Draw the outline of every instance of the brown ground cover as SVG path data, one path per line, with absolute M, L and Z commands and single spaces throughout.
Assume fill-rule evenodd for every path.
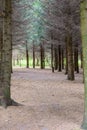
M 31 69 L 14 69 L 14 73 L 12 75 L 12 85 L 11 89 L 12 93 L 12 98 L 16 101 L 22 104 L 22 106 L 12 106 L 7 108 L 6 110 L 1 107 L 0 108 L 0 130 L 81 130 L 80 127 L 81 123 L 82 123 L 83 115 L 84 107 L 83 109 L 84 103 L 84 88 L 82 74 L 76 74 L 76 80 L 72 82 L 67 80 L 66 74 L 65 76 L 64 73 L 60 73 L 56 72 L 57 73 L 51 73 L 51 70 L 43 70 L 35 69 L 37 70 Z

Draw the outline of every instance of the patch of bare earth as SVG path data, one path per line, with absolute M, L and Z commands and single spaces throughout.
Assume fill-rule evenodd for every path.
M 7 108 L 6 110 L 1 107 L 0 108 L 0 130 L 81 130 L 80 127 L 82 122 L 84 107 L 83 109 L 84 103 L 84 86 L 82 82 L 82 74 L 76 74 L 76 80 L 72 82 L 68 81 L 66 75 L 63 74 L 65 73 L 61 73 L 55 72 L 57 73 L 51 73 L 51 70 L 43 70 L 35 69 L 37 70 L 29 69 L 14 69 L 14 73 L 12 75 L 12 85 L 11 89 L 12 93 L 12 98 L 16 101 L 22 104 L 24 106 L 18 106 L 16 107 L 12 106 Z

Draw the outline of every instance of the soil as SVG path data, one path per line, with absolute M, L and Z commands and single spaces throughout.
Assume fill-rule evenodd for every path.
M 11 106 L 6 109 L 0 107 L 0 130 L 81 130 L 80 127 L 82 123 L 83 118 L 84 106 L 84 88 L 82 72 L 79 73 L 81 74 L 75 74 L 76 76 L 76 80 L 74 81 L 69 81 L 68 82 L 66 74 L 65 76 L 63 71 L 62 73 L 58 72 L 52 73 L 50 69 L 45 70 L 35 69 L 28 69 L 22 68 L 20 69 L 16 68 L 15 67 L 13 75 L 12 73 L 11 90 L 11 95 L 14 100 L 21 104 L 20 106 Z

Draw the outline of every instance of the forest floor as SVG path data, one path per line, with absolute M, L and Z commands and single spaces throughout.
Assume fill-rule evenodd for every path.
M 22 104 L 22 106 L 11 106 L 4 110 L 1 106 L 0 109 L 0 130 L 81 130 L 80 127 L 82 123 L 83 118 L 83 114 L 84 108 L 83 109 L 84 103 L 84 88 L 82 74 L 76 74 L 76 80 L 74 81 L 68 81 L 66 75 L 64 75 L 64 72 L 60 73 L 58 72 L 52 73 L 50 69 L 45 70 L 35 69 L 16 69 L 18 68 L 14 69 L 14 73 L 12 75 L 12 88 L 11 86 L 12 98 L 17 102 Z

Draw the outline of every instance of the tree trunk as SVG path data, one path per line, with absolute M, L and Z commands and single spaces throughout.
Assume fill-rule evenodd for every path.
M 77 45 L 74 49 L 74 68 L 77 73 L 79 73 L 79 69 L 78 56 L 78 50 Z
M 65 42 L 66 42 L 66 64 L 65 73 L 67 76 L 68 72 L 68 51 L 67 42 L 67 38 Z
M 82 49 L 83 53 L 83 61 L 84 75 L 84 79 L 85 93 L 85 100 L 84 109 L 85 109 L 83 122 L 82 127 L 84 130 L 87 130 L 87 1 L 85 0 L 83 2 L 82 0 L 81 7 L 81 24 L 82 38 L 82 45 L 83 51 Z
M 40 46 L 41 58 L 41 69 L 45 69 L 45 56 L 44 47 L 42 43 Z
M 2 30 L 0 30 L 0 85 L 1 85 L 1 79 L 2 75 L 1 70 L 1 57 L 2 49 L 2 45 L 3 39 Z M 1 87 L 1 86 L 0 86 L 0 87 Z
M 27 41 L 26 43 L 26 68 L 29 68 L 29 54 L 28 50 Z
M 10 55 L 11 59 L 10 61 L 12 62 L 10 63 L 11 65 L 11 73 L 13 73 L 13 69 L 12 58 L 12 24 L 10 27 L 11 31 L 10 33 L 11 37 L 10 35 L 11 39 L 11 54 L 10 52 L 11 56 Z M 11 13 L 11 12 L 10 11 L 10 13 Z
M 68 35 L 67 40 L 67 44 L 68 58 L 68 80 L 72 80 L 70 81 L 74 80 L 74 70 L 73 67 L 74 69 L 73 60 L 73 56 L 72 43 L 72 39 L 70 35 Z
M 54 61 L 55 65 L 55 70 L 59 69 L 58 68 L 58 48 L 56 46 L 54 50 L 55 54 L 55 63 Z
M 81 68 L 83 68 L 83 54 L 81 49 L 81 55 L 80 53 L 81 59 Z
M 64 69 L 64 49 L 62 47 L 62 69 Z
M 35 68 L 35 45 L 33 43 L 33 68 Z
M 51 44 L 51 63 L 52 71 L 54 74 L 54 46 L 55 45 Z
M 58 53 L 59 61 L 58 59 L 59 63 L 58 70 L 60 73 L 62 70 L 62 56 L 61 49 L 61 45 L 59 45 L 58 48 Z
M 8 105 L 12 105 L 11 94 L 10 89 L 11 73 L 11 57 L 12 59 L 11 54 L 11 49 L 12 51 L 11 46 L 11 36 L 12 38 L 11 31 L 11 0 L 3 0 L 3 5 L 5 9 L 5 16 L 3 18 L 3 42 L 1 57 L 1 75 L 2 73 L 1 77 L 0 92 L 0 103 L 3 107 L 7 107 Z

